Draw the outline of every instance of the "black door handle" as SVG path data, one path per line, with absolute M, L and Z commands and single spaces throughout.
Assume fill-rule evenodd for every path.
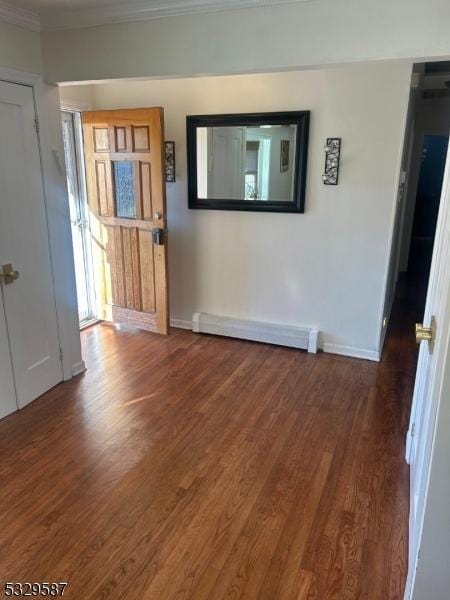
M 159 228 L 156 228 L 152 229 L 152 240 L 154 244 L 159 245 L 164 245 L 164 229 Z

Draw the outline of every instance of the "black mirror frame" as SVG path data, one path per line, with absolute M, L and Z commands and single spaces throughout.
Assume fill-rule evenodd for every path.
M 310 111 L 288 111 L 284 112 L 211 115 L 186 116 L 187 142 L 188 189 L 188 205 L 190 209 L 229 210 L 269 212 L 287 212 L 304 213 L 305 202 L 306 180 Z M 255 126 L 264 124 L 277 125 L 297 125 L 293 200 L 289 202 L 254 200 L 256 201 L 223 199 L 199 199 L 197 191 L 197 127 L 226 126 Z

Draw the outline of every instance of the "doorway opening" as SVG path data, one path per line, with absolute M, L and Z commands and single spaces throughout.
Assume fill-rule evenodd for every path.
M 408 258 L 407 269 L 405 273 L 407 288 L 414 299 L 415 309 L 417 313 L 417 320 L 421 320 L 424 311 L 437 223 L 449 139 L 448 134 L 425 133 L 422 138 L 422 145 L 420 153 L 420 162 L 414 212 Z
M 73 244 L 80 323 L 82 327 L 102 320 L 120 327 L 134 327 L 165 335 L 169 334 L 169 319 L 167 273 L 168 269 L 164 161 L 164 125 L 162 108 L 118 109 L 111 111 L 93 111 L 73 112 L 62 108 L 62 121 Z
M 94 277 L 88 207 L 85 180 L 81 116 L 79 112 L 63 110 L 61 114 L 67 179 L 75 270 L 80 329 L 97 321 L 95 291 L 95 281 Z
M 424 313 L 436 231 L 450 131 L 450 61 L 431 63 L 423 63 L 414 65 L 412 78 L 410 100 L 406 128 L 398 204 L 396 253 L 391 264 L 395 274 L 392 297 L 395 296 L 394 311 L 394 318 L 398 317 L 400 311 L 403 320 L 407 320 L 412 336 L 415 322 L 422 322 Z

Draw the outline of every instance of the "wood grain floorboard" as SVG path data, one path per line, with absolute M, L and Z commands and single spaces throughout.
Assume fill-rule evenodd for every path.
M 166 339 L 149 333 L 98 325 L 81 333 L 88 372 L 53 389 L 32 404 L 0 422 L 0 581 L 69 581 L 65 597 L 78 600 L 173 600 L 317 600 L 328 599 L 401 600 L 407 565 L 408 470 L 403 457 L 417 352 L 406 320 L 399 310 L 389 333 L 381 364 L 323 354 L 312 356 L 296 350 L 175 330 Z

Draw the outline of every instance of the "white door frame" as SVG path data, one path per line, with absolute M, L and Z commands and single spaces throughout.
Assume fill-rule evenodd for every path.
M 411 156 L 410 167 L 408 177 L 412 177 L 412 171 L 416 168 L 416 172 L 413 177 L 413 181 L 409 182 L 405 206 L 409 203 L 409 209 L 408 214 L 403 214 L 402 231 L 399 249 L 397 275 L 400 271 L 400 264 L 405 247 L 407 247 L 408 261 L 412 237 L 414 218 L 415 214 L 421 163 L 421 154 L 423 147 L 425 136 L 435 136 L 450 137 L 450 129 L 421 129 L 413 132 L 411 153 L 417 149 L 417 156 Z
M 89 314 L 85 321 L 80 321 L 80 330 L 98 321 L 97 314 L 97 306 L 95 288 L 95 279 L 92 252 L 90 221 L 90 215 L 88 206 L 84 157 L 81 110 L 69 109 L 61 106 L 61 114 L 71 114 L 71 125 L 73 141 L 73 160 L 77 182 L 77 201 L 80 205 L 80 217 L 84 224 L 82 229 L 83 247 L 84 276 L 87 294 L 89 309 Z
M 85 370 L 85 366 L 81 356 L 75 281 L 68 198 L 67 194 L 64 156 L 61 151 L 62 141 L 58 148 L 51 148 L 49 131 L 50 123 L 47 112 L 45 86 L 41 75 L 0 67 L 0 80 L 31 87 L 33 91 L 35 111 L 39 124 L 38 136 L 49 239 L 51 266 L 54 290 L 60 346 L 62 354 L 62 367 L 64 381 Z M 58 105 L 57 117 L 59 123 L 60 113 Z

